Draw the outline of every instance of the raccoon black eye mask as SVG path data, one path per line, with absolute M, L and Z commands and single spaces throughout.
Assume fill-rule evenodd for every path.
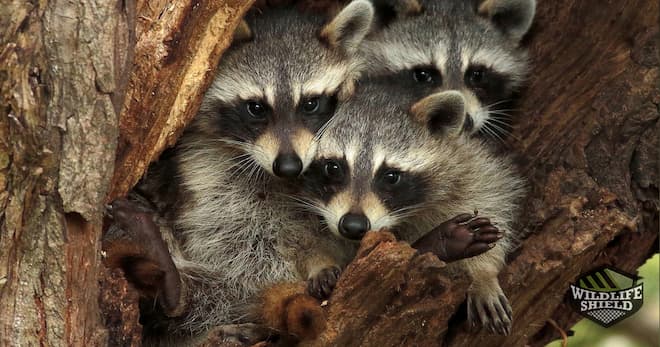
M 520 47 L 520 41 L 531 26 L 535 14 L 536 0 L 482 0 L 477 2 L 458 0 L 428 1 L 402 0 L 378 1 L 376 16 L 378 25 L 361 48 L 368 64 L 367 76 L 399 75 L 402 71 L 410 78 L 399 78 L 393 82 L 417 90 L 418 99 L 440 91 L 455 91 L 463 94 L 467 114 L 463 127 L 466 134 L 472 136 L 477 135 L 499 141 L 511 131 L 510 120 L 511 104 L 526 77 L 528 66 L 526 51 Z
M 400 239 L 410 242 L 422 252 L 430 251 L 448 261 L 462 259 L 451 265 L 473 279 L 468 294 L 468 322 L 474 326 L 481 325 L 493 333 L 508 334 L 512 319 L 510 305 L 499 284 L 497 274 L 504 265 L 505 255 L 515 238 L 512 217 L 518 209 L 518 201 L 524 193 L 524 184 L 505 157 L 494 156 L 481 140 L 462 135 L 467 112 L 465 94 L 452 90 L 435 93 L 415 101 L 415 91 L 399 83 L 393 83 L 388 77 L 366 79 L 353 99 L 339 106 L 337 113 L 342 116 L 335 120 L 320 139 L 316 157 L 306 178 L 305 191 L 317 212 L 322 216 L 330 232 L 343 239 L 358 240 L 369 230 L 390 229 Z M 475 71 L 470 82 L 479 87 L 487 86 L 487 76 Z M 419 72 L 416 80 L 432 82 L 434 77 L 430 74 Z M 406 74 L 410 81 L 417 83 L 412 74 Z M 479 215 L 468 212 L 478 210 Z

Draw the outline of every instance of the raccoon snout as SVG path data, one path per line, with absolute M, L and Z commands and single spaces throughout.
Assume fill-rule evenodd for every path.
M 343 215 L 339 222 L 339 230 L 342 236 L 352 240 L 360 240 L 364 235 L 370 228 L 370 224 L 369 219 L 365 216 L 361 214 L 354 214 L 350 213 Z
M 273 173 L 279 177 L 288 178 L 294 178 L 298 176 L 302 172 L 303 164 L 300 158 L 295 154 L 289 153 L 284 154 L 279 154 L 273 163 Z

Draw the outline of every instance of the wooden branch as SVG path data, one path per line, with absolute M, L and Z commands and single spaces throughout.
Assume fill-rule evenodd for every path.
M 137 44 L 135 48 L 134 63 L 120 117 L 120 136 L 112 186 L 107 202 L 124 195 L 134 186 L 150 164 L 167 147 L 173 145 L 184 127 L 196 113 L 203 95 L 212 79 L 221 54 L 230 44 L 233 31 L 252 1 L 230 0 L 192 1 L 145 0 L 138 1 Z
M 130 50 L 128 39 L 116 41 L 116 37 L 128 37 L 126 13 L 121 1 L 59 1 L 39 2 L 9 1 L 0 8 L 0 19 L 3 29 L 0 39 L 0 151 L 0 313 L 0 344 L 28 346 L 63 345 L 81 346 L 102 345 L 108 340 L 98 312 L 98 272 L 100 268 L 100 238 L 102 209 L 112 170 L 117 138 L 117 115 L 113 106 L 113 98 L 122 84 L 116 79 L 123 71 L 122 62 Z

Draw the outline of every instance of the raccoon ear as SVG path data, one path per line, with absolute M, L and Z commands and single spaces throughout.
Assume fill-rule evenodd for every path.
M 446 91 L 440 93 L 432 94 L 417 102 L 412 106 L 410 111 L 413 117 L 418 121 L 426 125 L 433 134 L 440 133 L 452 136 L 458 135 L 461 131 L 465 118 L 465 100 L 462 94 L 456 91 Z
M 247 23 L 244 19 L 242 19 L 236 28 L 234 32 L 233 39 L 233 43 L 238 43 L 251 40 L 253 38 L 253 34 L 252 31 Z
M 535 13 L 536 5 L 536 0 L 486 0 L 481 3 L 478 10 L 479 14 L 484 16 L 490 20 L 502 31 L 516 41 L 520 41 L 532 24 Z
M 374 15 L 374 9 L 372 3 L 366 0 L 354 0 L 337 14 L 332 21 L 323 28 L 321 32 L 321 38 L 328 42 L 334 48 L 336 48 L 348 53 L 353 53 L 369 31 L 371 27 Z

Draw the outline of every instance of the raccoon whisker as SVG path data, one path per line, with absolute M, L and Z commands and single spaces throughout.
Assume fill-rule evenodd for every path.
M 489 111 L 488 113 L 489 115 L 506 116 L 504 117 L 498 117 L 501 118 L 508 118 L 506 119 L 512 118 L 512 115 L 508 113 L 501 112 L 495 111 Z
M 487 127 L 488 127 L 491 133 L 503 144 L 505 143 L 505 141 L 503 137 L 503 135 L 506 135 L 498 131 L 494 124 L 491 123 L 486 126 Z
M 505 116 L 489 114 L 488 117 L 489 119 L 485 121 L 487 122 L 491 120 L 496 120 L 500 122 L 504 122 L 502 123 L 505 124 L 510 127 L 510 123 L 511 117 L 505 117 Z
M 413 205 L 401 208 L 398 209 L 391 212 L 391 214 L 395 214 L 404 212 L 415 211 L 427 205 L 425 203 L 421 203 L 419 204 Z
M 504 143 L 504 141 L 494 130 L 490 128 L 491 123 L 486 122 L 481 128 L 479 131 L 491 138 L 495 140 L 497 140 L 502 143 Z
M 519 109 L 494 109 L 496 110 L 492 110 L 494 111 L 511 112 L 518 112 L 521 110 Z
M 243 170 L 248 166 L 250 165 L 249 160 L 245 160 L 240 163 L 237 163 L 231 166 L 228 171 L 229 173 L 229 177 L 232 178 L 238 177 Z
M 335 115 L 322 126 L 321 127 L 316 133 L 314 139 L 314 141 L 318 141 L 319 139 L 332 124 L 337 121 L 340 117 L 336 115 Z
M 393 225 L 398 224 L 400 220 L 414 215 L 419 209 L 426 205 L 424 204 L 417 204 L 410 206 L 404 207 L 393 211 L 373 221 L 372 225 L 375 228 L 385 227 Z
M 255 161 L 253 161 L 252 164 L 253 167 L 249 175 L 249 179 L 250 184 L 256 185 L 260 183 L 261 183 L 265 186 L 267 180 L 263 179 L 262 175 L 264 174 L 264 171 L 261 166 Z
M 242 162 L 233 172 L 230 177 L 233 177 L 240 176 L 247 172 L 247 170 L 251 169 L 254 164 L 255 166 L 255 163 L 251 156 L 246 160 L 242 161 Z
M 510 127 L 507 126 L 505 127 L 498 123 L 494 121 L 487 124 L 490 126 L 496 131 L 507 136 L 512 136 L 512 131 L 511 133 Z
M 236 166 L 237 164 L 242 162 L 249 158 L 249 154 L 242 154 L 226 159 L 216 165 L 220 166 L 224 166 L 227 163 L 231 162 L 235 162 L 233 164 L 229 166 L 230 169 Z
M 484 108 L 488 108 L 504 103 L 512 101 L 512 99 L 503 99 L 490 104 L 484 107 Z
M 279 193 L 280 195 L 290 199 L 294 206 L 302 207 L 305 211 L 310 212 L 317 214 L 322 215 L 321 211 L 322 212 L 326 210 L 325 208 L 316 204 L 312 200 L 308 200 L 304 198 L 282 193 Z
M 213 141 L 219 142 L 230 146 L 238 149 L 246 151 L 252 147 L 253 147 L 250 143 L 242 141 L 230 140 L 231 139 L 221 138 L 215 138 L 217 139 L 213 139 Z
M 511 130 L 511 126 L 505 123 L 502 123 L 506 125 L 506 126 L 499 125 L 495 122 L 487 122 L 486 126 L 493 127 L 490 129 L 497 133 L 503 134 L 512 138 L 517 141 L 520 141 L 521 139 L 513 134 Z
M 242 155 L 235 158 L 243 157 L 243 158 L 237 161 L 228 168 L 230 169 L 232 169 L 236 168 L 235 172 L 236 171 L 237 171 L 244 167 L 245 165 L 249 165 L 250 162 L 253 161 L 253 160 L 250 155 Z
M 255 179 L 257 178 L 257 173 L 259 169 L 259 166 L 255 164 L 257 163 L 251 162 L 253 163 L 250 163 L 249 171 L 247 173 L 247 182 L 251 185 L 257 184 L 256 183 Z
M 388 215 L 390 215 L 397 219 L 403 219 L 408 217 L 413 216 L 419 212 L 419 210 L 423 209 L 429 204 L 423 203 L 419 204 L 418 204 L 402 208 L 393 211 Z
M 508 123 L 507 123 L 505 119 L 494 117 L 490 117 L 486 122 L 491 122 L 497 123 L 504 127 L 508 129 L 510 129 L 513 127 Z

